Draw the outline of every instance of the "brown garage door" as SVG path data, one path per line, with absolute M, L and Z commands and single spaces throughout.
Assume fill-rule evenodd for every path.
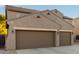
M 32 31 L 20 30 L 16 30 L 16 49 L 21 49 L 32 48 L 36 48 L 49 47 L 55 46 L 55 41 L 54 43 L 55 37 L 55 32 L 51 32 L 50 30 L 50 32 L 44 31 Z
M 60 46 L 70 45 L 71 43 L 71 32 L 60 32 Z

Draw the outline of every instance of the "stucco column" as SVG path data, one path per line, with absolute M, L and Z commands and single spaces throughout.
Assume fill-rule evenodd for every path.
M 56 31 L 56 39 L 55 44 L 56 42 L 56 47 L 60 46 L 59 41 L 60 43 L 59 38 L 59 31 Z
M 5 50 L 15 50 L 16 48 L 15 36 L 15 32 L 12 27 L 9 27 L 8 31 L 8 35 L 6 39 Z
M 71 45 L 73 45 L 75 40 L 74 41 L 75 37 L 75 36 L 73 32 L 71 34 Z

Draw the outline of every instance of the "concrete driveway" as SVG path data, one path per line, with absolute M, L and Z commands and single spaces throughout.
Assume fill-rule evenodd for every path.
M 43 48 L 31 49 L 18 50 L 16 50 L 17 53 L 22 54 L 79 54 L 79 44 L 75 44 L 77 45 L 68 46 L 56 47 Z
M 56 47 L 43 48 L 30 49 L 25 49 L 13 51 L 13 50 L 10 51 L 0 50 L 0 54 L 17 54 L 15 53 L 20 54 L 79 54 L 79 44 L 74 44 L 76 45 L 68 46 Z

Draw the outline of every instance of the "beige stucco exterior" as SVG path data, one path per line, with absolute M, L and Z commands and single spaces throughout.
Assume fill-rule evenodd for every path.
M 38 31 L 36 30 L 41 31 L 55 31 L 56 33 L 55 38 L 56 38 L 55 42 L 56 46 L 61 46 L 58 44 L 60 44 L 59 40 L 59 36 L 60 34 L 59 33 L 60 31 L 72 33 L 74 31 L 72 29 L 74 28 L 72 24 L 69 22 L 64 20 L 66 19 L 63 19 L 63 14 L 62 13 L 57 11 L 57 12 L 46 10 L 48 11 L 42 11 L 40 12 L 36 11 L 35 13 L 35 10 L 31 11 L 33 10 L 29 11 L 29 9 L 28 12 L 32 12 L 30 14 L 26 13 L 27 10 L 24 9 L 22 10 L 23 9 L 19 10 L 19 11 L 18 13 L 18 8 L 15 8 L 13 6 L 13 10 L 11 6 L 11 9 L 10 6 L 7 10 L 7 22 L 10 26 L 8 32 L 8 36 L 6 42 L 6 50 L 11 50 L 9 49 L 13 50 L 16 49 L 16 30 L 29 30 Z M 72 45 L 74 43 L 73 38 L 73 34 L 71 34 L 71 39 L 72 37 L 71 42 Z M 51 13 L 49 15 L 46 13 Z M 17 9 L 17 11 L 15 10 Z M 24 12 L 22 12 L 23 10 Z
M 79 36 L 79 18 L 75 18 L 72 22 L 72 23 L 74 26 L 73 32 L 74 34 L 74 38 L 75 42 L 77 42 L 76 37 L 78 34 Z
M 8 30 L 8 34 L 5 45 L 5 49 L 8 50 L 15 50 L 16 46 L 15 48 L 16 43 L 15 38 L 15 31 L 12 27 L 11 25 Z M 12 31 L 13 31 L 13 32 L 12 33 Z
M 79 35 L 79 18 L 77 18 L 73 20 L 72 24 L 73 24 L 75 28 L 74 29 L 74 33 L 75 35 Z
M 6 46 L 7 48 L 6 48 L 8 50 L 8 49 L 16 49 L 16 43 L 15 42 L 16 42 L 16 39 L 15 38 L 16 37 L 16 33 L 15 32 L 18 29 L 18 30 L 34 30 L 35 31 L 35 30 L 38 30 L 38 31 L 57 31 L 57 29 L 59 29 L 61 27 L 57 24 L 53 22 L 53 23 L 43 16 L 39 14 L 32 15 L 27 17 L 24 17 L 16 20 L 17 20 L 11 21 L 9 23 L 11 26 L 10 30 L 9 30 L 10 31 L 7 39 L 7 42 L 6 42 L 7 43 Z M 56 46 L 59 46 L 59 44 L 56 41 L 57 45 Z M 37 18 L 38 15 L 42 18 Z M 13 41 L 11 40 L 12 37 Z M 13 30 L 14 32 L 12 33 Z M 56 38 L 58 40 L 58 38 Z M 12 47 L 13 45 L 14 47 Z M 24 20 L 24 21 L 23 20 Z M 19 22 L 20 21 L 20 22 Z M 15 24 L 14 24 L 15 23 Z M 15 37 L 14 37 L 15 36 Z M 12 43 L 11 43 L 12 42 Z M 9 45 L 10 44 L 10 45 Z M 8 46 L 8 47 L 7 46 Z

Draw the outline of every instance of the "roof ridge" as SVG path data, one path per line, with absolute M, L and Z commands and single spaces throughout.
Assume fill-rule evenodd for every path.
M 8 21 L 13 21 L 17 19 L 24 18 L 22 17 L 26 17 L 36 14 L 40 14 L 41 12 L 45 12 L 47 10 L 43 10 L 45 11 L 41 11 L 33 14 L 26 15 L 16 18 L 11 19 Z
M 21 7 L 9 5 L 6 5 L 6 8 L 10 7 L 12 8 L 23 9 L 28 10 L 39 11 L 37 10 L 36 10 L 28 8 Z
M 64 20 L 65 19 L 73 20 L 73 18 L 67 16 L 63 16 Z
M 72 24 L 65 20 L 61 18 L 61 20 L 63 20 L 67 23 L 74 27 Z M 59 16 L 54 13 L 51 12 L 53 11 L 48 11 L 50 12 L 60 18 Z
M 77 18 L 74 19 L 77 20 L 79 19 L 79 18 L 78 16 Z

